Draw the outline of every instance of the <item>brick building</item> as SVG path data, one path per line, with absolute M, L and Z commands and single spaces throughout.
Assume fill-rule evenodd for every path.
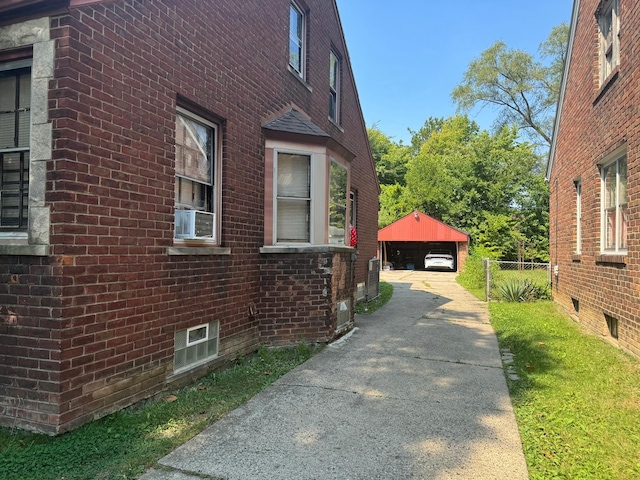
M 551 191 L 550 208 L 550 236 L 551 260 L 554 266 L 553 297 L 591 331 L 636 355 L 640 355 L 640 240 L 638 233 L 640 209 L 640 89 L 640 65 L 637 60 L 640 43 L 640 3 L 632 0 L 575 0 L 567 56 L 547 173 Z
M 58 434 L 172 386 L 183 384 L 258 346 L 328 341 L 352 326 L 356 293 L 366 291 L 370 259 L 376 256 L 379 188 L 335 0 L 215 1 L 179 0 L 0 0 L 0 424 Z M 358 230 L 358 248 L 350 246 L 350 224 Z

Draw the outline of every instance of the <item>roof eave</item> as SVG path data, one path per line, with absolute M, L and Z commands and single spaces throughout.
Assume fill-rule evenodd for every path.
M 68 11 L 70 0 L 0 0 L 0 26 L 8 25 L 36 18 L 63 13 Z
M 564 66 L 555 118 L 551 145 L 548 158 L 545 178 L 547 182 L 550 181 L 556 150 L 557 140 L 559 129 L 567 82 L 570 66 L 574 42 L 580 4 L 580 0 L 574 0 L 569 36 L 567 47 L 566 62 Z

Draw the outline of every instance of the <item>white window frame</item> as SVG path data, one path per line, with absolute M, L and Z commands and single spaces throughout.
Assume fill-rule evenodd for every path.
M 332 158 L 329 163 L 329 173 L 328 177 L 329 185 L 329 203 L 327 211 L 328 225 L 329 225 L 328 240 L 330 244 L 336 244 L 345 245 L 349 244 L 350 235 L 349 220 L 348 216 L 349 212 L 349 169 Z M 332 167 L 343 169 L 346 180 L 345 196 L 342 199 L 342 203 L 337 203 L 331 194 L 332 174 Z M 332 206 L 336 206 L 336 207 L 344 210 L 344 225 L 341 240 L 339 235 L 335 236 L 331 234 L 333 228 L 337 228 L 332 224 L 331 213 Z
M 186 345 L 187 347 L 199 344 L 204 342 L 208 340 L 209 334 L 209 324 L 204 324 L 193 327 L 187 329 L 186 338 Z M 203 329 L 204 327 L 205 333 L 204 337 L 193 341 L 190 340 L 190 336 L 191 332 Z
M 575 254 L 581 254 L 582 240 L 582 184 L 581 180 L 575 180 L 576 200 L 576 245 Z
M 174 334 L 174 374 L 179 374 L 193 369 L 206 364 L 219 356 L 220 339 L 219 331 L 220 321 L 213 321 L 178 331 Z M 191 355 L 197 355 L 197 350 L 207 349 L 211 348 L 210 345 L 199 347 L 201 344 L 210 342 L 214 341 L 213 353 L 194 360 L 188 363 L 189 352 L 187 351 L 191 349 Z M 196 330 L 204 328 L 206 329 L 206 334 L 204 338 L 189 343 L 189 333 Z M 179 344 L 178 339 L 183 333 L 185 342 Z M 184 364 L 178 361 L 178 356 L 179 352 L 185 361 Z M 177 362 L 181 366 L 176 366 Z
M 351 226 L 357 228 L 356 222 L 357 214 L 357 196 L 355 191 L 351 190 L 349 193 L 349 221 Z
M 306 16 L 303 10 L 297 3 L 292 1 L 290 5 L 289 45 L 289 64 L 292 69 L 300 78 L 305 79 L 306 48 Z
M 627 162 L 626 149 L 618 150 L 609 156 L 601 165 L 601 253 L 605 255 L 609 254 L 618 255 L 626 255 L 628 239 L 627 237 L 628 217 L 625 221 L 624 215 L 628 215 L 628 167 Z M 606 188 L 607 174 L 612 168 L 615 168 L 615 199 L 613 200 L 614 206 L 608 205 Z M 613 230 L 615 238 L 613 240 L 612 245 L 609 245 L 608 238 L 609 233 L 608 222 L 612 212 L 614 215 L 614 225 Z M 624 176 L 621 167 L 623 161 L 625 166 Z M 623 179 L 624 179 L 624 189 L 621 188 Z M 624 196 L 622 198 L 621 191 Z
M 620 41 L 619 37 L 620 31 L 620 22 L 619 13 L 620 11 L 619 0 L 602 0 L 596 12 L 599 40 L 600 86 L 604 83 L 618 65 L 620 61 Z
M 274 212 L 274 242 L 278 244 L 307 244 L 311 244 L 314 237 L 314 207 L 315 205 L 313 184 L 314 186 L 314 168 L 313 153 L 306 151 L 284 150 L 276 150 L 274 153 L 274 202 L 273 208 Z M 280 155 L 292 155 L 308 157 L 309 161 L 308 185 L 309 191 L 309 197 L 285 197 L 278 195 L 278 169 Z M 278 207 L 279 200 L 292 200 L 296 201 L 308 203 L 309 213 L 308 223 L 309 227 L 308 235 L 306 241 L 289 241 L 279 240 L 278 233 L 278 220 L 279 216 Z
M 174 203 L 174 210 L 194 210 L 214 215 L 214 238 L 199 238 L 195 240 L 188 240 L 174 237 L 174 244 L 184 244 L 196 242 L 216 245 L 220 244 L 221 190 L 219 182 L 221 176 L 220 167 L 220 125 L 181 107 L 176 107 L 176 131 L 174 135 L 176 139 L 176 164 Z M 177 168 L 178 157 L 177 130 L 180 126 L 180 116 L 209 129 L 211 137 L 210 151 L 205 153 L 210 156 L 209 169 L 209 182 L 201 182 L 197 179 L 178 173 Z M 180 184 L 183 180 L 199 183 L 204 189 L 208 189 L 207 199 L 203 205 L 199 206 L 189 202 L 184 203 L 179 201 L 178 189 Z
M 329 118 L 335 123 L 339 125 L 340 123 L 340 94 L 341 64 L 340 57 L 331 49 L 330 56 L 330 73 L 329 77 L 330 97 Z

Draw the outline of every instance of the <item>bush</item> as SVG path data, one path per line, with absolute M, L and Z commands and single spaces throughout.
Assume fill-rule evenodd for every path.
M 551 286 L 548 282 L 544 284 L 539 284 L 535 283 L 531 285 L 534 291 L 534 300 L 552 300 Z
M 472 250 L 464 265 L 464 271 L 456 278 L 460 284 L 479 298 L 484 300 L 485 294 L 484 292 L 486 283 L 485 274 L 485 267 L 483 262 L 484 258 L 496 259 L 496 255 L 494 251 L 488 248 L 481 246 L 475 246 Z

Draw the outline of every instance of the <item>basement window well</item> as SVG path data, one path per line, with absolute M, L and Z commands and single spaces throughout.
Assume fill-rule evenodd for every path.
M 618 319 L 606 314 L 605 313 L 605 318 L 609 332 L 612 338 L 618 339 Z

